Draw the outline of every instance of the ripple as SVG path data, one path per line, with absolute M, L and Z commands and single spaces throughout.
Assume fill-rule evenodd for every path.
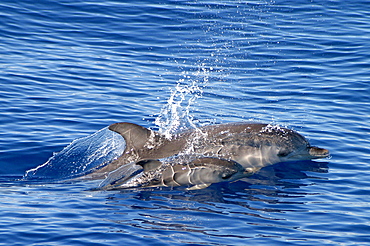
M 25 244 L 110 245 L 124 242 L 128 244 L 181 244 L 234 245 L 257 244 L 280 245 L 344 245 L 368 243 L 369 174 L 368 170 L 369 94 L 369 12 L 365 1 L 315 2 L 297 4 L 292 2 L 189 2 L 115 1 L 53 2 L 1 1 L 0 6 L 1 18 L 0 73 L 0 112 L 1 216 L 2 223 L 0 239 L 8 245 Z M 91 192 L 89 182 L 39 185 L 21 184 L 16 181 L 26 170 L 37 166 L 75 139 L 84 137 L 115 122 L 126 121 L 152 128 L 178 84 L 183 88 L 198 86 L 200 90 L 187 93 L 178 110 L 186 124 L 202 125 L 236 121 L 255 121 L 287 125 L 308 137 L 312 143 L 330 149 L 333 158 L 319 162 L 281 164 L 264 170 L 250 179 L 227 184 L 220 184 L 198 191 L 154 189 L 119 192 Z

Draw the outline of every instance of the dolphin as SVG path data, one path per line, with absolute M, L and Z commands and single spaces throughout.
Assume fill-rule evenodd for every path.
M 245 173 L 252 174 L 264 167 L 270 165 L 280 162 L 315 159 L 329 157 L 329 152 L 327 149 L 311 146 L 305 138 L 294 130 L 268 124 L 254 123 L 231 123 L 205 126 L 180 132 L 169 137 L 156 131 L 131 123 L 116 123 L 109 126 L 110 130 L 118 133 L 125 139 L 126 145 L 125 150 L 122 155 L 107 165 L 88 175 L 93 178 L 106 178 L 109 173 L 123 166 L 131 166 L 136 163 L 143 164 L 142 161 L 155 160 L 166 158 L 177 155 L 198 155 L 204 157 L 209 157 L 222 159 L 240 164 L 244 169 Z M 158 164 L 153 170 L 160 171 L 161 167 Z M 145 174 L 148 171 L 143 166 Z M 216 161 L 206 160 L 207 163 Z M 188 164 L 190 169 L 192 164 Z M 214 168 L 218 164 L 213 164 Z M 207 164 L 210 169 L 212 168 Z
M 178 156 L 174 158 L 168 158 L 164 160 L 143 160 L 136 163 L 136 169 L 134 166 L 134 170 L 138 170 L 128 175 L 127 168 L 124 166 L 110 173 L 108 177 L 99 185 L 100 189 L 109 190 L 128 188 L 148 187 L 165 186 L 169 187 L 182 186 L 189 186 L 187 190 L 203 189 L 214 183 L 230 181 L 253 175 L 235 161 L 211 157 L 202 157 L 191 160 L 188 160 L 187 156 Z

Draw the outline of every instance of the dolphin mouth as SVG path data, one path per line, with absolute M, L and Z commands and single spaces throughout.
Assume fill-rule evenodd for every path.
M 330 156 L 330 155 L 329 151 L 327 149 L 311 146 L 313 147 L 308 147 L 303 150 L 299 151 L 297 152 L 299 153 L 292 153 L 292 154 L 287 156 L 287 159 L 292 161 L 295 160 L 307 160 L 325 158 Z
M 324 158 L 329 156 L 329 150 L 323 148 L 315 147 L 310 147 L 309 150 L 309 154 L 314 158 Z

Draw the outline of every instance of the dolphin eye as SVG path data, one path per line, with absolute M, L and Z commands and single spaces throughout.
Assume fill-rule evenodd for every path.
M 235 173 L 227 172 L 225 174 L 224 172 L 221 176 L 222 179 L 228 179 Z
M 277 155 L 279 157 L 285 157 L 289 155 L 289 152 L 285 150 L 280 151 Z

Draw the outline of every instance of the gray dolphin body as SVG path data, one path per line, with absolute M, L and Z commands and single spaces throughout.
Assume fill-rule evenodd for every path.
M 134 172 L 128 173 L 127 167 L 124 166 L 110 173 L 108 177 L 101 183 L 100 188 L 102 189 L 109 190 L 127 188 L 165 186 L 169 187 L 182 186 L 188 186 L 188 190 L 200 189 L 205 188 L 214 183 L 230 181 L 253 175 L 235 161 L 209 157 L 202 157 L 191 160 L 186 156 L 177 156 L 177 157 L 164 160 L 146 160 L 137 162 L 135 167 L 131 167 L 136 171 Z
M 226 161 L 231 165 L 235 162 L 244 169 L 242 172 L 237 168 L 235 177 L 242 173 L 246 176 L 251 175 L 263 167 L 280 162 L 299 160 L 305 160 L 321 158 L 329 156 L 329 151 L 325 149 L 311 146 L 307 140 L 300 134 L 292 130 L 280 127 L 263 124 L 233 123 L 207 126 L 182 132 L 169 138 L 159 133 L 132 123 L 117 123 L 109 126 L 109 129 L 118 133 L 125 139 L 126 145 L 124 153 L 118 158 L 106 166 L 92 173 L 92 177 L 99 178 L 106 177 L 108 173 L 123 167 L 131 166 L 137 162 L 139 166 L 148 160 L 156 160 L 169 157 L 176 155 L 198 155 L 204 157 L 211 157 L 204 162 L 205 159 L 201 159 L 204 165 L 201 169 L 198 164 L 196 168 L 190 160 L 188 170 L 221 170 L 220 165 L 224 168 Z M 167 167 L 173 167 L 180 163 L 172 162 L 159 164 L 151 169 L 146 168 L 142 165 L 144 170 L 142 173 L 147 174 L 151 171 L 163 174 L 162 180 L 170 180 L 164 175 Z M 216 181 L 219 174 L 212 172 L 203 172 L 203 175 L 211 176 Z M 193 183 L 189 182 L 189 184 L 198 185 L 206 182 L 200 181 Z M 166 182 L 160 181 L 158 185 L 166 185 Z M 224 159 L 220 162 L 216 161 L 214 158 Z M 182 166 L 188 163 L 181 163 Z M 152 182 L 149 186 L 154 186 Z M 116 184 L 116 180 L 112 179 Z

